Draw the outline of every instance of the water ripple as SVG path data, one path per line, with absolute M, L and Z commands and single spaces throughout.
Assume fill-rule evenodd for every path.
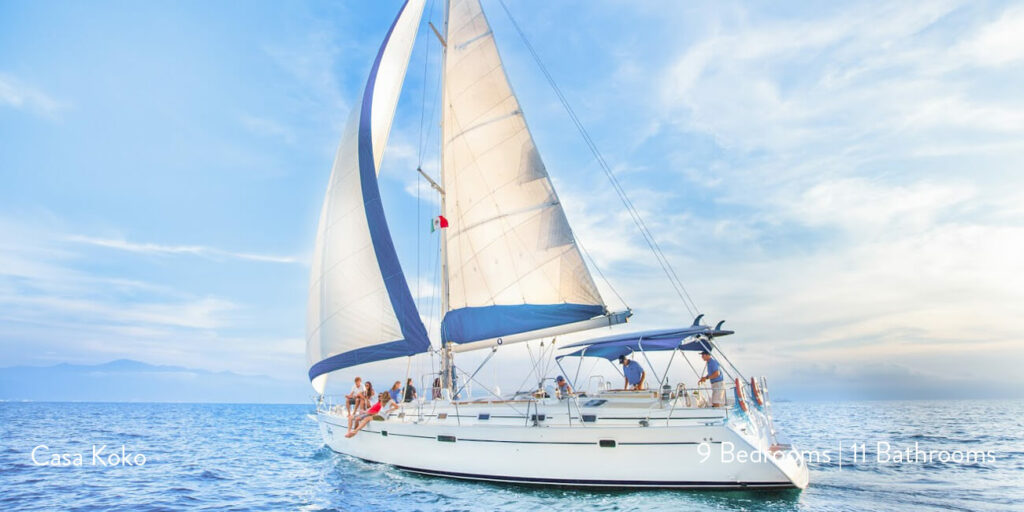
M 323 445 L 308 406 L 162 404 L 0 403 L 0 510 L 301 510 L 305 511 L 392 510 L 568 510 L 591 511 L 708 509 L 713 510 L 1004 510 L 1020 506 L 1017 484 L 1023 473 L 1024 401 L 914 402 L 784 403 L 776 405 L 776 423 L 803 450 L 832 452 L 833 460 L 811 463 L 811 487 L 803 492 L 757 492 L 586 490 L 466 482 L 422 476 L 336 454 Z M 997 459 L 958 464 L 935 462 L 884 465 L 872 462 L 880 453 L 879 440 L 895 449 L 954 450 L 992 451 Z M 41 443 L 50 447 L 49 453 L 83 453 L 83 467 L 38 467 L 31 462 L 30 451 Z M 106 453 L 143 453 L 147 459 L 145 466 L 93 467 L 90 454 L 94 445 L 107 445 Z M 835 457 L 841 441 L 845 451 L 854 443 L 864 443 L 865 462 Z

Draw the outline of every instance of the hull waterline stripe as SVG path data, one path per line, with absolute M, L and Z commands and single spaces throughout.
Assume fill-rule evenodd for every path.
M 566 485 L 588 487 L 634 487 L 657 488 L 724 489 L 793 489 L 797 488 L 792 482 L 750 482 L 694 481 L 655 481 L 633 480 L 595 480 L 538 478 L 486 475 L 440 471 L 397 465 L 391 465 L 397 469 L 428 475 L 463 479 L 510 483 L 546 485 Z M 370 462 L 376 462 L 366 459 L 360 459 Z

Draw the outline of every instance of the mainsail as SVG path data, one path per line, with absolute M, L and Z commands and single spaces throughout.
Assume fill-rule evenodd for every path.
M 451 226 L 443 232 L 446 273 L 443 289 L 447 306 L 442 325 L 442 341 L 461 344 L 464 349 L 531 339 L 523 333 L 554 335 L 550 328 L 570 325 L 569 332 L 622 322 L 629 314 L 610 315 L 586 266 L 504 70 L 489 23 L 478 0 L 452 0 L 448 14 L 443 99 L 442 179 L 444 192 L 444 214 Z
M 392 242 L 378 188 L 377 176 L 426 0 L 407 0 L 382 43 L 367 80 L 361 101 L 352 111 L 337 151 L 321 214 L 312 265 L 307 316 L 307 336 L 306 351 L 310 378 L 315 389 L 323 393 L 328 372 L 354 365 L 429 351 L 430 342 L 415 305 Z

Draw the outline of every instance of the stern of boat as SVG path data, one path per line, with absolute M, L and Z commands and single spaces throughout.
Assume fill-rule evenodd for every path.
M 729 428 L 745 441 L 750 448 L 759 452 L 760 459 L 774 465 L 796 489 L 805 489 L 809 483 L 809 470 L 802 452 L 793 445 L 782 438 L 775 427 L 772 415 L 771 403 L 767 393 L 767 383 L 765 377 L 758 379 L 752 379 L 749 383 L 736 380 L 735 385 L 731 390 L 732 399 L 729 423 Z

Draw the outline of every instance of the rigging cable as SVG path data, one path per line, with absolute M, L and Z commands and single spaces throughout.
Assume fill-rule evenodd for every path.
M 607 177 L 635 223 L 671 284 L 690 315 L 694 316 L 699 309 L 689 295 L 671 264 L 643 220 L 639 212 L 633 204 L 591 137 L 574 111 L 563 93 L 531 44 L 503 0 L 498 1 L 535 62 L 538 66 L 582 137 L 604 173 Z
M 417 257 L 416 276 L 416 301 L 417 309 L 420 309 L 422 300 L 421 289 L 421 237 L 418 225 L 419 225 L 421 217 L 421 195 L 420 190 L 422 183 L 422 176 L 418 176 L 416 186 L 417 210 L 414 225 L 414 231 L 416 234 L 416 253 Z M 429 59 L 431 45 L 428 43 L 424 51 L 423 68 L 423 84 L 421 98 L 421 111 L 419 131 L 418 155 L 417 168 L 422 166 L 424 147 L 424 129 L 426 105 L 427 76 Z M 427 12 L 428 23 L 433 7 L 433 0 Z

